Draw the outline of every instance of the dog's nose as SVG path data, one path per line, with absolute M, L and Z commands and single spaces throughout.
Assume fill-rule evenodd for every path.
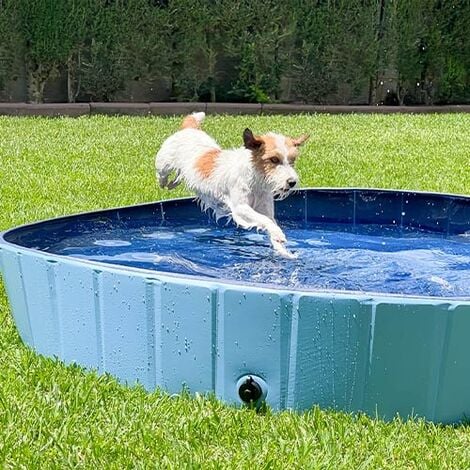
M 288 186 L 291 188 L 292 188 L 297 184 L 297 180 L 293 178 L 289 178 L 287 181 Z

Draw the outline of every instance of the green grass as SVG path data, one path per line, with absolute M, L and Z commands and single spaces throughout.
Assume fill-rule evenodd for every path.
M 209 397 L 170 397 L 159 392 L 147 393 L 138 387 L 128 388 L 119 385 L 113 378 L 36 356 L 22 344 L 13 324 L 3 287 L 0 283 L 0 467 L 5 468 L 221 468 L 470 468 L 470 427 L 435 426 L 418 419 L 387 423 L 360 415 L 354 416 L 316 409 L 304 414 L 287 412 L 259 414 L 226 406 Z M 153 170 L 153 157 L 162 140 L 178 126 L 179 119 L 93 117 L 77 119 L 0 118 L 0 229 L 43 218 L 98 208 L 130 204 L 186 194 L 183 188 L 171 193 L 156 188 Z M 446 115 L 382 115 L 208 118 L 206 128 L 225 146 L 239 146 L 243 129 L 248 125 L 256 132 L 275 130 L 290 134 L 311 133 L 312 137 L 305 146 L 298 165 L 303 186 L 351 186 L 416 189 L 470 194 L 470 114 Z

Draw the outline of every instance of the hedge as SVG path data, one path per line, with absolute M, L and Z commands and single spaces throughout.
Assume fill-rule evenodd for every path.
M 5 100 L 11 99 L 13 87 L 24 77 L 27 101 L 43 102 L 52 89 L 63 94 L 68 102 L 134 100 L 139 87 L 159 93 L 166 100 L 182 101 L 273 102 L 293 101 L 316 104 L 470 104 L 470 40 L 470 0 L 283 0 L 92 0 L 0 0 L 0 91 Z

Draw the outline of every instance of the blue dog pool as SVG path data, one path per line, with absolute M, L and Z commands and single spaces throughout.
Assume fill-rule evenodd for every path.
M 294 260 L 280 258 L 272 251 L 266 235 L 211 221 L 190 198 L 69 216 L 8 230 L 0 237 L 0 265 L 16 324 L 23 340 L 39 353 L 113 374 L 125 383 L 142 383 L 149 391 L 159 387 L 173 394 L 185 387 L 192 392 L 212 392 L 229 403 L 266 401 L 272 408 L 305 410 L 316 404 L 324 408 L 363 412 L 388 419 L 398 414 L 402 416 L 417 415 L 438 422 L 458 422 L 470 414 L 470 197 L 414 192 L 353 189 L 316 189 L 300 191 L 276 205 L 276 216 L 288 239 L 288 249 L 298 255 Z

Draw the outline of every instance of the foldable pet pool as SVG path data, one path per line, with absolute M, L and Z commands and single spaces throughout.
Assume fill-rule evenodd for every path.
M 159 387 L 173 394 L 186 387 L 192 392 L 213 392 L 224 401 L 235 403 L 264 400 L 275 409 L 307 409 L 317 404 L 324 408 L 364 412 L 386 418 L 415 415 L 439 422 L 456 422 L 470 415 L 470 197 L 437 194 L 363 189 L 318 189 L 301 191 L 276 205 L 277 218 L 289 241 L 288 248 L 299 256 L 294 260 L 280 259 L 271 249 L 265 235 L 211 222 L 192 199 L 181 199 L 70 216 L 19 227 L 3 233 L 0 239 L 0 264 L 13 315 L 22 339 L 39 353 L 110 373 L 129 384 L 140 382 L 149 390 Z

